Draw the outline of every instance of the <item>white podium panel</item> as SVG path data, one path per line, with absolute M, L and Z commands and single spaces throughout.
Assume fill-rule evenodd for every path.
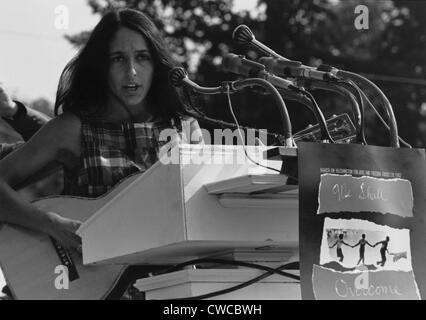
M 83 260 L 85 264 L 100 263 L 139 264 L 172 264 L 199 257 L 203 257 L 231 249 L 276 250 L 282 249 L 298 251 L 298 191 L 279 193 L 263 193 L 253 196 L 247 193 L 209 194 L 204 185 L 231 178 L 255 174 L 275 173 L 257 166 L 245 158 L 242 146 L 179 145 L 173 152 L 179 163 L 166 163 L 171 158 L 163 158 L 143 174 L 120 185 L 112 198 L 81 226 L 78 232 L 83 242 Z M 253 147 L 247 147 L 248 153 L 258 162 L 266 163 L 262 156 L 263 151 Z M 267 165 L 280 169 L 282 161 L 268 161 Z
M 226 289 L 239 285 L 263 274 L 265 272 L 258 270 L 224 269 L 189 269 L 176 272 L 138 280 L 134 286 L 139 290 L 145 292 L 145 296 L 147 300 L 179 299 L 199 296 Z M 301 300 L 300 282 L 295 280 L 285 278 L 279 275 L 272 275 L 260 281 L 243 288 L 227 293 L 208 298 L 208 300 Z

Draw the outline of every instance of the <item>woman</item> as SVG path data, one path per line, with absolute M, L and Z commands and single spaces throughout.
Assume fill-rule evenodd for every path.
M 20 198 L 12 187 L 54 162 L 64 167 L 64 194 L 87 197 L 99 197 L 127 176 L 136 172 L 143 172 L 157 160 L 160 146 L 164 143 L 158 139 L 161 130 L 172 127 L 180 128 L 180 120 L 176 112 L 179 103 L 174 91 L 168 85 L 168 71 L 176 65 L 155 26 L 144 14 L 134 10 L 125 9 L 107 13 L 94 29 L 87 43 L 77 55 L 65 68 L 60 78 L 55 105 L 55 115 L 61 114 L 46 124 L 31 140 L 18 150 L 0 161 L 0 222 L 20 225 L 47 233 L 69 248 L 78 248 L 82 240 L 74 233 L 82 222 L 64 218 L 53 212 L 44 212 Z M 195 141 L 200 141 L 199 128 L 195 119 L 188 122 Z

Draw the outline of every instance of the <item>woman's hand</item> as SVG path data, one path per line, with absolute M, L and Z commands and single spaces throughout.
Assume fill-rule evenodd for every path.
M 80 226 L 82 222 L 75 220 L 65 218 L 57 214 L 52 212 L 48 212 L 48 224 L 46 227 L 45 231 L 62 245 L 69 249 L 75 249 L 79 252 L 81 249 L 81 239 L 75 232 Z
M 0 82 L 0 116 L 3 117 L 11 117 L 16 114 L 17 108 L 17 107 L 16 103 L 12 100 L 6 89 L 4 85 Z

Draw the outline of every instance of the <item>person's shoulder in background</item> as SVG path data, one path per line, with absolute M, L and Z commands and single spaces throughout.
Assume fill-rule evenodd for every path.
M 22 103 L 18 101 L 14 101 L 17 107 L 15 113 L 11 116 L 3 118 L 12 128 L 20 134 L 25 141 L 29 140 L 41 127 L 51 120 L 51 118 L 45 114 L 31 108 L 27 107 Z

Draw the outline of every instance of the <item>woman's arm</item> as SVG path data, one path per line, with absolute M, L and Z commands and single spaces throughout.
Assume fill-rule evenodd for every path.
M 63 218 L 54 213 L 41 211 L 33 205 L 21 198 L 19 194 L 14 190 L 16 186 L 35 174 L 53 162 L 58 162 L 63 163 L 67 160 L 61 158 L 64 150 L 79 155 L 80 149 L 80 121 L 77 117 L 67 114 L 54 119 L 47 124 L 28 142 L 14 152 L 10 154 L 0 161 L 0 221 L 3 222 L 18 225 L 47 233 L 55 238 L 67 247 L 77 247 L 79 244 L 79 237 L 73 233 L 78 227 L 80 223 L 72 220 Z

